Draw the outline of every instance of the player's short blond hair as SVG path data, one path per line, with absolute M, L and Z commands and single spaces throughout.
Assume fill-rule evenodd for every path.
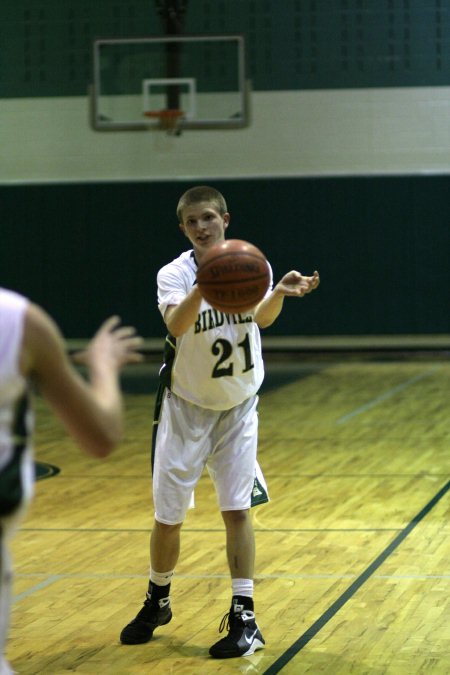
M 178 203 L 176 212 L 179 222 L 183 223 L 183 210 L 188 206 L 201 202 L 208 202 L 213 204 L 218 213 L 222 216 L 228 211 L 226 202 L 222 194 L 215 188 L 208 186 L 196 186 L 186 191 L 181 197 Z

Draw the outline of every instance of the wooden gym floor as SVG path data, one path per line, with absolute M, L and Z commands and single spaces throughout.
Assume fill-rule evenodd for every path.
M 255 599 L 257 618 L 268 645 L 251 657 L 221 661 L 210 660 L 207 648 L 218 639 L 218 626 L 230 603 L 230 585 L 225 561 L 224 530 L 208 476 L 202 478 L 196 492 L 196 508 L 189 513 L 182 533 L 182 553 L 172 587 L 173 621 L 158 630 L 148 645 L 122 646 L 118 639 L 121 628 L 139 611 L 147 584 L 149 562 L 148 545 L 153 512 L 149 476 L 149 454 L 154 386 L 159 363 L 153 362 L 128 370 L 124 378 L 127 413 L 126 437 L 119 450 L 104 462 L 83 456 L 37 398 L 36 458 L 42 470 L 59 467 L 59 474 L 36 482 L 36 498 L 12 545 L 15 564 L 15 597 L 7 656 L 20 675 L 78 673 L 94 675 L 175 674 L 297 674 L 310 673 L 392 675 L 450 672 L 450 468 L 449 353 L 438 349 L 429 351 L 278 354 L 267 359 L 267 376 L 260 400 L 260 461 L 269 485 L 271 502 L 253 511 L 257 548 Z

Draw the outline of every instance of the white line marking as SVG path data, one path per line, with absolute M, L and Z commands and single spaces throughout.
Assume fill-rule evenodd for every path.
M 368 402 L 362 406 L 339 418 L 336 422 L 336 424 L 342 424 L 358 415 L 368 411 L 383 401 L 391 397 L 397 393 L 418 382 L 430 376 L 438 370 L 440 366 L 436 366 L 400 384 Z
M 25 598 L 30 596 L 36 592 L 52 584 L 65 576 L 66 575 L 52 575 L 51 577 L 47 577 L 46 579 L 23 592 L 17 595 L 13 598 L 13 602 L 17 602 Z M 15 578 L 16 577 L 22 576 L 23 578 L 27 577 L 36 576 L 47 576 L 45 575 L 37 575 L 39 574 L 31 575 L 19 575 L 15 574 Z
M 94 580 L 99 579 L 148 579 L 148 574 L 144 575 L 118 574 L 71 574 L 64 574 L 56 575 L 39 584 L 37 584 L 29 591 L 16 596 L 15 600 L 19 600 L 59 580 L 74 579 Z M 299 573 L 297 574 L 256 574 L 254 579 L 355 579 L 357 575 L 353 574 L 315 574 Z M 450 580 L 450 574 L 436 575 L 423 574 L 405 575 L 373 575 L 372 578 L 385 579 L 406 579 L 416 580 L 439 579 L 446 579 Z M 180 579 L 230 579 L 229 574 L 184 574 L 180 573 L 175 576 Z M 16 578 L 27 578 L 45 576 L 44 573 L 31 573 L 27 574 L 16 574 Z

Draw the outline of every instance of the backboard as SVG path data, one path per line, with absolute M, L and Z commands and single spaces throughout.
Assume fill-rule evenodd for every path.
M 240 35 L 178 36 L 98 39 L 93 43 L 93 85 L 91 89 L 92 125 L 97 130 L 137 130 L 158 127 L 158 117 L 151 113 L 163 110 L 182 110 L 179 125 L 180 129 L 239 128 L 248 125 L 248 87 L 245 74 L 245 61 L 244 38 Z

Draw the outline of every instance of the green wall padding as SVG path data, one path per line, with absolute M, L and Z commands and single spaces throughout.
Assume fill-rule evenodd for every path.
M 323 280 L 316 294 L 298 301 L 289 298 L 280 319 L 266 332 L 273 335 L 350 334 L 415 334 L 450 333 L 449 295 L 450 281 L 450 232 L 448 212 L 449 176 L 395 177 L 222 180 L 212 183 L 225 194 L 232 217 L 227 237 L 246 239 L 259 246 L 270 260 L 277 280 L 285 272 L 295 268 L 307 274 L 318 268 Z M 188 246 L 188 242 L 178 230 L 175 209 L 179 195 L 193 183 L 168 182 L 9 186 L 0 187 L 2 214 L 0 261 L 0 284 L 21 291 L 46 308 L 59 323 L 66 337 L 88 337 L 108 314 L 119 313 L 126 322 L 134 323 L 145 337 L 159 337 L 165 330 L 156 305 L 156 271 Z

